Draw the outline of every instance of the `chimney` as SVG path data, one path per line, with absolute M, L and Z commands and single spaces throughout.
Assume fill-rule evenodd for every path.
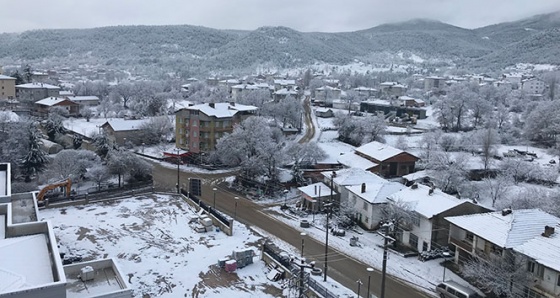
M 506 216 L 512 213 L 512 210 L 510 208 L 506 208 L 502 210 L 502 216 Z
M 436 186 L 432 185 L 429 190 L 429 195 L 432 195 L 435 189 L 435 187 Z
M 209 103 L 209 105 L 211 108 L 215 108 L 215 103 Z
M 314 188 L 314 194 L 317 195 L 317 185 L 315 185 Z
M 233 102 L 230 102 L 231 107 L 232 106 L 235 106 L 235 102 L 231 101 Z
M 361 193 L 365 193 L 366 191 L 366 184 L 364 183 L 362 183 L 361 188 Z
M 417 183 L 413 183 L 411 186 L 411 189 L 418 189 L 418 184 Z
M 555 230 L 555 228 L 551 226 L 545 226 L 545 231 L 541 235 L 548 238 L 549 237 L 553 234 L 554 234 Z

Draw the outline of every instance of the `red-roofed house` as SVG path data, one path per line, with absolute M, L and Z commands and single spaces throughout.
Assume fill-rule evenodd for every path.
M 379 142 L 374 141 L 356 148 L 355 154 L 373 163 L 372 167 L 368 168 L 367 170 L 385 177 L 399 177 L 414 172 L 415 164 L 419 159 L 419 158 L 407 152 Z

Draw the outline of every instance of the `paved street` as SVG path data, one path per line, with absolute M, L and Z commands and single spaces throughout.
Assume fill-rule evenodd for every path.
M 233 217 L 235 210 L 234 196 L 239 197 L 236 213 L 239 221 L 248 225 L 258 227 L 297 248 L 301 245 L 300 232 L 285 224 L 269 216 L 263 212 L 263 207 L 247 199 L 241 194 L 237 194 L 219 186 L 216 195 L 216 205 L 217 209 Z M 340 283 L 356 292 L 357 288 L 356 280 L 360 279 L 364 284 L 360 293 L 364 296 L 368 276 L 366 270 L 368 265 L 353 259 L 333 249 L 329 249 L 329 259 L 337 262 L 329 262 L 328 275 Z M 203 179 L 202 198 L 206 203 L 213 205 L 213 189 L 221 179 L 233 174 L 203 174 L 180 172 L 181 185 L 187 185 L 188 177 Z M 154 163 L 154 185 L 157 190 L 166 191 L 174 191 L 177 180 L 177 170 L 172 168 L 166 168 Z M 386 298 L 397 298 L 432 297 L 388 276 L 386 286 Z M 318 256 L 310 259 L 315 261 L 319 267 L 323 269 L 324 244 L 311 239 L 305 241 L 305 254 L 309 256 Z M 381 273 L 376 271 L 371 276 L 371 290 L 375 295 L 380 296 Z

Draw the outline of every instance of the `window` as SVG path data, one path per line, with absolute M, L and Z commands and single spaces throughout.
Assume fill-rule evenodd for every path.
M 190 113 L 190 115 L 199 115 L 199 111 L 195 110 L 191 110 Z
M 560 273 L 557 277 L 557 286 L 560 286 Z
M 363 209 L 367 211 L 368 209 L 368 205 L 370 205 L 366 202 L 363 202 Z
M 420 217 L 418 213 L 414 212 L 411 217 L 411 220 L 413 224 L 419 227 L 420 225 Z
M 414 248 L 417 248 L 418 246 L 418 237 L 414 234 L 411 233 L 409 237 L 409 245 Z
M 366 216 L 365 219 L 365 223 L 369 223 L 369 217 Z
M 540 265 L 537 263 L 532 261 L 528 261 L 527 266 L 527 271 L 528 271 L 534 275 L 536 277 L 543 279 L 544 275 L 544 266 Z
M 197 126 L 197 120 L 192 120 L 192 126 L 195 127 Z
M 474 234 L 473 234 L 469 232 L 467 232 L 466 235 L 465 240 L 472 243 L 474 240 Z

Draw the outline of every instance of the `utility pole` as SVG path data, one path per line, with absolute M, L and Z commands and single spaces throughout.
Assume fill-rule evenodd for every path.
M 300 259 L 300 262 L 295 261 L 293 257 L 292 256 L 291 263 L 292 263 L 299 267 L 298 288 L 298 298 L 304 298 L 306 297 L 305 292 L 305 286 L 306 288 L 304 269 L 308 268 L 312 270 L 315 266 L 315 262 L 310 262 L 309 264 L 305 263 L 305 259 L 303 258 Z
M 388 254 L 388 243 L 389 239 L 388 235 L 389 227 L 390 225 L 386 223 L 385 225 L 384 223 L 384 244 L 383 249 L 384 247 L 383 253 L 382 270 L 381 291 L 381 297 L 379 298 L 385 298 L 385 290 L 386 270 Z
M 333 181 L 336 174 L 333 170 L 331 176 L 330 191 L 330 202 L 326 204 L 324 204 L 324 207 L 327 208 L 326 221 L 326 238 L 325 245 L 324 266 L 324 275 L 323 279 L 325 283 L 327 281 L 328 259 L 328 247 L 329 225 L 329 220 L 333 198 Z

